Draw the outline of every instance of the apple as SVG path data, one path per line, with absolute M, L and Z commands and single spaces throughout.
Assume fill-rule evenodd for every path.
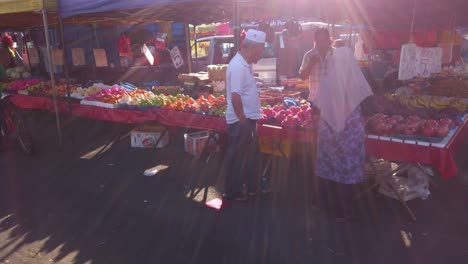
M 394 129 L 395 133 L 399 133 L 404 134 L 404 132 L 407 128 L 408 126 L 406 124 L 402 123 L 398 124 L 397 124 Z
M 382 114 L 384 113 L 379 113 L 375 115 L 374 114 L 374 118 L 382 120 L 388 117 L 386 116 L 388 115 Z
M 295 115 L 300 111 L 301 111 L 301 108 L 297 106 L 293 106 L 288 109 L 289 110 Z
M 262 116 L 258 121 L 259 124 L 263 124 L 267 122 L 268 118 L 264 113 Z
M 426 123 L 426 125 L 425 125 L 421 128 L 421 132 L 424 136 L 429 137 L 433 137 L 436 131 L 434 127 L 435 126 L 430 125 L 430 123 Z
M 408 120 L 411 121 L 418 121 L 422 119 L 418 116 L 416 115 L 412 115 L 408 117 Z
M 430 126 L 434 127 L 434 128 L 439 126 L 439 122 L 437 120 L 429 119 L 431 120 L 426 120 L 425 123 L 430 125 Z
M 444 138 L 446 137 L 449 131 L 449 126 L 444 124 L 445 125 L 440 125 L 436 131 L 435 130 L 435 134 L 438 136 L 436 137 Z
M 417 131 L 416 128 L 411 127 L 407 127 L 403 130 L 403 134 L 408 135 L 415 135 Z
M 277 113 L 281 111 L 282 110 L 284 110 L 284 107 L 281 105 L 276 105 L 274 106 L 273 107 L 273 111 Z
M 397 121 L 397 123 L 402 122 L 404 119 L 404 117 L 400 115 L 395 115 L 394 114 L 393 119 Z
M 439 124 L 442 125 L 447 125 L 449 128 L 453 123 L 453 121 L 451 119 L 447 118 L 443 118 L 439 120 Z
M 277 112 L 275 116 L 275 118 L 277 122 L 281 122 L 285 119 L 287 115 L 286 116 L 286 111 L 284 110 L 280 110 L 282 111 Z

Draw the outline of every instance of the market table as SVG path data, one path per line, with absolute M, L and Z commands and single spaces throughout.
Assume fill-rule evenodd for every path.
M 464 121 L 456 130 L 452 130 L 443 142 L 430 144 L 426 142 L 408 141 L 387 137 L 368 135 L 366 141 L 366 147 L 368 155 L 378 158 L 394 161 L 420 163 L 429 165 L 438 170 L 443 179 L 449 179 L 457 175 L 458 170 L 454 158 L 456 149 L 468 135 L 468 119 L 465 115 Z M 189 128 L 204 129 L 224 133 L 226 129 L 225 119 L 219 117 L 185 112 L 181 112 L 158 109 L 149 109 L 145 111 L 118 109 L 110 109 L 79 104 L 78 102 L 71 102 L 72 115 L 82 117 L 115 122 L 132 123 L 158 122 L 163 125 Z M 274 138 L 302 143 L 314 143 L 316 139 L 315 131 L 290 129 L 262 125 L 258 127 L 259 137 Z M 14 94 L 9 97 L 10 102 L 20 108 L 27 109 L 38 109 L 54 111 L 52 98 L 20 95 Z M 68 111 L 68 101 L 58 100 L 59 111 L 64 113 Z
M 383 136 L 368 135 L 366 141 L 366 149 L 368 155 L 374 157 L 392 161 L 419 163 L 429 165 L 438 170 L 440 176 L 444 179 L 449 179 L 457 175 L 458 169 L 454 157 L 457 147 L 460 146 L 468 135 L 468 118 L 465 116 L 463 123 L 455 130 L 450 131 L 449 135 L 441 142 L 437 143 L 429 143 L 421 141 L 407 140 Z

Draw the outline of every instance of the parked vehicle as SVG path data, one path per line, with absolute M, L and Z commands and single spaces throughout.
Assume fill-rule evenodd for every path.
M 220 36 L 215 36 L 200 38 L 192 48 L 192 70 L 195 72 L 206 71 L 208 65 L 219 64 L 227 64 L 234 47 L 234 39 L 232 35 L 222 35 Z M 277 64 L 276 40 L 274 44 L 267 43 L 262 57 L 259 62 L 253 65 L 253 72 L 266 82 L 275 83 L 276 81 L 276 62 Z

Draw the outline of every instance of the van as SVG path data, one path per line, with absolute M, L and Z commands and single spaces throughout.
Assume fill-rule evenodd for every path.
M 233 35 L 221 35 L 217 36 L 211 36 L 197 39 L 197 43 L 192 46 L 191 56 L 192 54 L 192 72 L 206 71 L 208 65 L 219 64 L 227 64 L 234 47 L 234 39 Z M 265 49 L 261 59 L 257 63 L 253 65 L 253 73 L 262 79 L 267 83 L 276 83 L 277 78 L 276 69 L 277 59 L 276 44 L 277 40 L 274 44 L 266 43 L 265 45 Z

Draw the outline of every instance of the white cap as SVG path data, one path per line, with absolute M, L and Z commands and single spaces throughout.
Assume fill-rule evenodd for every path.
M 249 29 L 246 34 L 246 39 L 256 42 L 261 43 L 265 43 L 266 41 L 266 34 L 265 32 L 253 29 Z

